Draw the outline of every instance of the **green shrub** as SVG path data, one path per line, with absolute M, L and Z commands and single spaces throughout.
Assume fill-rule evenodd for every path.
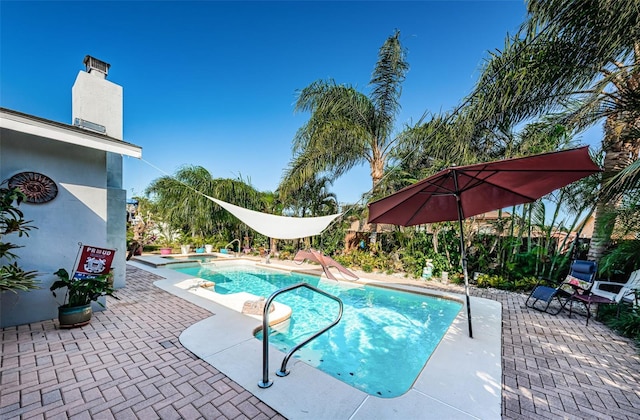
M 521 279 L 515 280 L 514 285 L 515 290 L 520 291 L 528 291 L 532 290 L 535 286 L 539 284 L 539 279 L 536 277 L 532 276 L 528 276 Z
M 465 284 L 464 283 L 464 275 L 461 273 L 451 272 L 447 275 L 449 276 L 449 281 L 454 284 L 461 285 Z
M 32 220 L 25 220 L 24 215 L 19 206 L 26 198 L 23 192 L 17 188 L 4 188 L 5 181 L 0 188 L 0 259 L 4 262 L 0 269 L 0 292 L 9 291 L 16 292 L 39 288 L 37 278 L 38 273 L 34 270 L 27 271 L 18 265 L 19 256 L 12 251 L 24 247 L 10 242 L 5 242 L 5 235 L 29 236 L 29 231 L 37 228 L 31 224 Z
M 619 307 L 616 305 L 603 305 L 600 309 L 598 307 L 600 319 L 608 326 L 615 331 L 624 336 L 633 339 L 640 346 L 640 307 L 631 307 L 627 305 L 622 305 Z M 618 310 L 620 311 L 618 315 Z
M 384 272 L 394 272 L 395 269 L 393 261 L 393 256 L 383 253 L 373 253 L 369 251 L 353 250 L 347 253 L 333 256 L 336 261 L 344 266 L 362 270 L 366 272 L 372 272 L 376 270 Z
M 504 288 L 509 286 L 509 282 L 500 275 L 483 274 L 478 277 L 476 281 L 478 287 L 483 288 L 491 287 L 496 288 Z

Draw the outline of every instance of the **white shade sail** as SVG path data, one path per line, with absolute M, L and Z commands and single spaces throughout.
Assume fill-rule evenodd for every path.
M 295 239 L 318 235 L 327 228 L 329 224 L 342 213 L 319 217 L 293 217 L 281 216 L 254 211 L 225 202 L 206 195 L 204 196 L 219 205 L 256 231 L 268 237 L 278 239 Z

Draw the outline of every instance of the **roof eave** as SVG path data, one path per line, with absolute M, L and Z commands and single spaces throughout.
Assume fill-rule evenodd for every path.
M 76 145 L 138 158 L 142 158 L 142 148 L 133 144 L 129 143 L 107 136 L 85 130 L 81 128 L 52 121 L 6 109 L 7 108 L 0 108 L 0 128 L 11 130 Z

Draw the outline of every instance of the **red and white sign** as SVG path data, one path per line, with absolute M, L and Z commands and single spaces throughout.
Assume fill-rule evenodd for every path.
M 115 250 L 84 245 L 82 250 L 74 276 L 75 277 L 90 277 L 97 276 L 109 273 L 113 259 L 115 254 Z

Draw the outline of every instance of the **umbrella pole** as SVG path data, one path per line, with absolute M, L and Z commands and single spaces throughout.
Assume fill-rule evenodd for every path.
M 459 194 L 456 194 L 457 207 L 458 211 L 458 218 L 460 229 L 460 241 L 461 259 L 463 270 L 465 289 L 466 302 L 468 325 L 469 337 L 473 339 L 472 327 L 472 323 L 470 303 L 469 290 L 469 283 L 467 267 L 466 249 L 464 240 L 463 221 L 463 216 L 462 211 L 461 200 Z M 457 180 L 458 179 L 454 178 L 456 186 L 457 191 Z

